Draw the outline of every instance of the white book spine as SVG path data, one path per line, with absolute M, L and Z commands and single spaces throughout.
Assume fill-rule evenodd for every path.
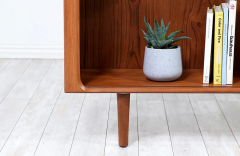
M 210 80 L 210 74 L 211 60 L 212 44 L 212 40 L 213 24 L 213 13 L 207 13 L 206 29 L 205 46 L 204 63 L 203 79 L 203 83 L 205 83 L 209 84 Z
M 236 17 L 237 1 L 229 1 L 229 19 L 228 36 L 228 45 L 227 62 L 227 84 L 231 85 L 232 83 L 233 85 L 233 77 L 234 59 L 234 55 L 235 37 L 235 33 L 236 21 Z

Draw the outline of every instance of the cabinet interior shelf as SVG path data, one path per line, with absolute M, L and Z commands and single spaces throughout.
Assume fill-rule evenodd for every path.
M 137 87 L 142 88 L 142 92 L 146 91 L 145 89 L 149 90 L 158 88 L 158 90 L 162 90 L 164 92 L 168 92 L 170 88 L 175 89 L 169 92 L 178 92 L 180 91 L 187 92 L 191 90 L 194 92 L 227 92 L 225 91 L 235 92 L 239 91 L 240 85 L 240 76 L 239 72 L 235 72 L 234 85 L 224 85 L 226 86 L 218 85 L 214 85 L 213 83 L 207 84 L 202 84 L 203 74 L 203 69 L 194 69 L 184 70 L 182 76 L 178 80 L 171 82 L 156 82 L 148 80 L 143 73 L 142 69 L 107 69 L 103 70 L 97 69 L 82 69 L 81 72 L 81 81 L 85 87 L 90 88 L 112 88 L 114 91 L 114 88 L 126 88 L 124 89 L 131 88 L 129 89 L 138 92 Z

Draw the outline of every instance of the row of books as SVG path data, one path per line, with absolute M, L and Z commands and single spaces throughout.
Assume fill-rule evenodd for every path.
M 234 56 L 235 36 L 236 18 L 237 0 L 227 0 L 226 3 L 223 3 L 219 6 L 215 6 L 211 9 L 208 8 L 207 13 L 206 32 L 205 49 L 204 64 L 203 79 L 203 83 L 210 83 L 211 73 L 211 59 L 213 64 L 213 83 L 223 85 L 229 85 L 233 84 L 233 76 Z

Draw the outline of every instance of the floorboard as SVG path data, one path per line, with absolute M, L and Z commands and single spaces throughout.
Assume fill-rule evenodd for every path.
M 137 93 L 137 101 L 161 101 L 162 103 L 163 99 L 163 95 L 159 93 L 150 93 L 152 94 L 146 93 Z
M 216 98 L 217 101 L 240 101 L 240 94 L 214 94 Z
M 56 99 L 57 99 L 62 88 L 64 79 L 64 61 L 62 60 L 54 60 L 48 70 L 41 82 L 36 91 L 33 97 L 33 98 Z
M 17 81 L 18 81 L 19 78 L 27 68 L 31 62 L 33 60 L 27 59 L 14 59 L 8 64 L 0 74 L 0 98 L 3 99 L 4 99 L 9 92 Z
M 7 98 L 24 99 L 31 99 L 33 95 L 40 83 L 42 79 L 47 71 L 49 67 L 52 62 L 52 60 L 33 60 L 29 66 L 17 82 L 11 90 L 7 96 Z
M 164 93 L 163 96 L 164 101 L 190 101 L 188 95 L 189 94 L 183 93 Z
M 53 112 L 48 123 L 38 147 L 37 152 L 36 150 L 35 156 L 68 156 L 71 148 L 71 146 L 76 128 L 78 120 L 81 110 L 83 101 L 84 101 L 85 94 L 77 94 L 71 98 L 69 98 L 59 97 Z
M 118 142 L 118 128 L 117 109 L 117 100 L 111 100 L 109 116 L 108 127 L 106 143 L 105 152 L 105 156 L 138 156 L 138 137 L 137 118 L 137 113 L 136 100 L 131 100 L 130 105 L 130 110 L 129 129 L 129 144 L 127 148 L 120 148 Z
M 216 101 L 191 101 L 192 105 L 197 118 L 198 123 L 205 143 L 209 154 L 209 156 L 239 156 L 240 154 L 240 150 L 231 130 L 220 109 Z
M 171 145 L 171 141 L 169 133 L 167 121 L 161 94 L 137 94 L 137 99 L 138 119 L 138 123 L 139 145 L 139 156 L 152 156 L 161 155 L 159 154 L 166 156 L 173 156 L 172 146 Z
M 0 71 L 1 73 L 3 69 L 9 64 L 12 59 L 0 59 Z
M 24 110 L 27 105 L 29 101 L 30 100 L 24 100 L 10 99 L 6 99 L 2 101 L 0 105 L 0 143 L 0 149 L 1 151 L 3 147 L 11 133 L 16 124 Z
M 216 101 L 216 99 L 214 95 L 215 94 L 208 94 L 202 93 L 200 94 L 188 94 L 190 99 L 190 101 Z
M 164 100 L 169 127 L 171 138 L 174 154 L 174 155 L 179 156 L 208 156 L 208 155 L 202 136 L 192 109 L 191 105 L 189 101 L 172 101 Z
M 65 93 L 64 90 L 64 86 L 63 86 L 60 94 L 58 100 L 66 100 L 77 101 L 81 101 L 83 98 L 86 99 L 86 94 L 84 93 Z
M 111 93 L 87 93 L 85 97 L 85 100 L 100 100 L 98 101 L 103 100 L 110 100 L 111 98 Z
M 109 111 L 110 98 L 111 94 L 86 94 L 86 96 L 83 105 L 82 110 L 76 131 L 70 154 L 70 156 L 89 156 L 98 155 L 96 156 L 104 155 L 104 151 L 106 139 L 107 127 Z
M 234 95 L 229 96 L 232 98 L 228 98 L 226 94 L 224 99 L 227 101 L 221 100 L 223 99 L 222 97 L 220 101 L 218 97 L 218 103 L 229 125 L 238 143 L 238 147 L 240 144 L 240 123 L 239 125 L 240 117 L 239 113 L 240 111 L 240 100 L 238 96 L 238 94 Z M 232 101 L 229 101 L 230 100 Z
M 0 156 L 33 156 L 46 125 L 53 109 L 56 102 L 56 100 L 34 99 L 29 102 L 29 103 L 10 136 L 7 141 L 0 154 Z

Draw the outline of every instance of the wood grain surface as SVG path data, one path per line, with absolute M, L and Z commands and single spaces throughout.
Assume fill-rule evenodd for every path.
M 118 110 L 118 128 L 119 142 L 119 146 L 122 147 L 126 147 L 128 146 L 128 142 L 129 124 L 129 120 L 130 102 L 130 94 L 117 94 Z
M 142 69 L 107 69 L 103 70 L 95 69 L 81 69 L 81 82 L 80 86 L 77 90 L 73 90 L 69 92 L 76 92 L 99 93 L 240 93 L 240 73 L 236 72 L 234 76 L 234 84 L 230 85 L 222 86 L 223 85 L 204 84 L 202 83 L 202 79 L 203 69 L 186 69 L 178 80 L 171 82 L 155 82 L 147 80 L 142 71 Z
M 145 15 L 147 20 L 153 27 L 155 18 L 159 21 L 163 18 L 166 24 L 171 21 L 169 32 L 177 30 L 182 30 L 186 33 L 180 35 L 188 36 L 193 39 L 180 41 L 177 44 L 182 47 L 183 65 L 185 69 L 202 69 L 203 67 L 205 40 L 206 14 L 207 7 L 213 7 L 213 5 L 219 5 L 226 0 L 196 0 L 192 1 L 182 0 L 131 0 L 116 0 L 112 1 L 108 0 L 81 0 L 81 63 L 81 68 L 88 69 L 139 69 L 143 68 L 144 50 L 147 42 L 143 39 L 142 29 L 145 30 L 144 22 L 143 20 Z M 237 25 L 240 25 L 240 9 L 238 9 L 238 19 Z M 240 32 L 237 28 L 237 40 L 236 42 L 240 40 Z M 240 52 L 240 47 L 238 44 L 235 49 Z M 240 8 L 240 3 L 238 3 L 238 8 Z M 240 54 L 236 54 L 236 58 L 240 55 Z
M 65 84 L 64 88 L 66 92 L 73 92 L 79 90 L 81 84 L 80 79 L 80 27 L 80 1 L 78 0 L 65 0 L 64 3 L 64 84 Z
M 212 83 L 208 84 L 204 84 L 202 83 L 203 71 L 202 69 L 188 69 L 184 70 L 182 76 L 178 79 L 176 81 L 170 82 L 158 82 L 152 81 L 147 79 L 145 75 L 143 74 L 142 69 L 110 69 L 106 70 L 90 69 L 84 69 L 82 70 L 81 71 L 81 79 L 83 83 L 86 87 L 201 87 L 205 88 L 203 87 L 229 88 L 240 87 L 240 73 L 236 73 L 234 79 L 234 85 L 228 85 L 224 86 L 220 85 L 215 85 Z

